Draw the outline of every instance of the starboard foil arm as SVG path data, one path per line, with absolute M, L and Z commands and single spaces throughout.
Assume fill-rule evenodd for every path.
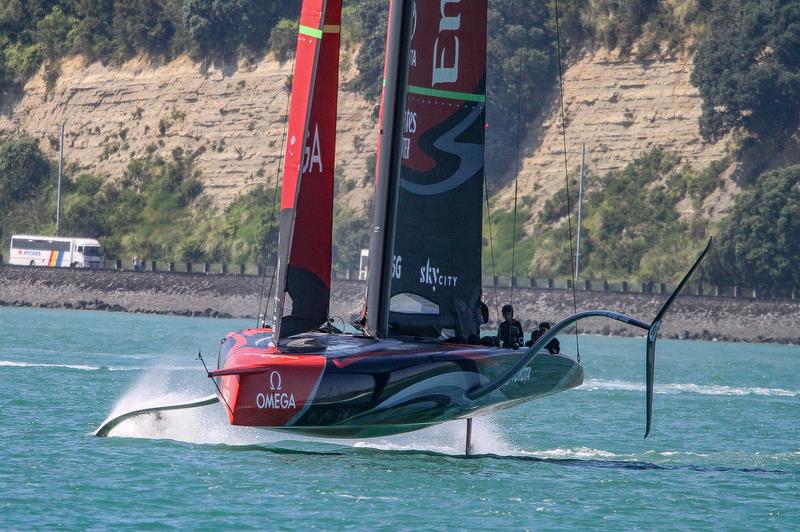
M 219 402 L 219 398 L 216 394 L 205 397 L 196 399 L 186 402 L 144 408 L 131 411 L 109 418 L 94 432 L 94 435 L 100 437 L 107 437 L 110 431 L 124 421 L 131 418 L 146 414 L 154 413 L 172 410 L 187 409 L 205 406 Z
M 506 384 L 511 378 L 532 361 L 541 350 L 562 330 L 580 320 L 591 317 L 605 317 L 620 321 L 649 331 L 650 325 L 624 314 L 608 310 L 586 310 L 570 316 L 557 323 L 537 340 L 522 356 L 519 361 L 492 381 L 469 392 L 466 396 L 471 400 L 476 400 L 489 394 Z
M 712 243 L 712 238 L 709 239 L 705 247 L 668 299 L 664 302 L 650 326 L 647 334 L 646 357 L 646 431 L 644 437 L 646 439 L 650 432 L 652 419 L 652 410 L 654 387 L 654 372 L 655 346 L 663 317 L 689 280 L 698 267 L 709 250 Z
M 654 387 L 654 374 L 655 346 L 663 317 L 701 263 L 711 246 L 712 238 L 708 243 L 670 296 L 662 305 L 653 321 L 649 324 L 621 313 L 607 310 L 589 310 L 580 312 L 566 318 L 554 326 L 537 340 L 524 354 L 518 362 L 492 381 L 476 388 L 467 393 L 467 397 L 471 400 L 476 400 L 489 394 L 506 384 L 515 374 L 531 362 L 542 349 L 561 331 L 572 324 L 589 317 L 605 317 L 631 325 L 648 331 L 646 347 L 646 427 L 645 438 L 649 435 L 652 422 L 652 410 Z

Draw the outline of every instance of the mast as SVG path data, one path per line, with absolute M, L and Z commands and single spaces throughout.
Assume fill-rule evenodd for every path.
M 59 233 L 61 198 L 61 194 L 64 160 L 64 135 L 65 123 L 62 121 L 60 129 L 59 156 L 59 169 L 58 174 L 57 197 L 56 224 L 55 233 L 57 237 Z
M 281 200 L 281 212 L 278 248 L 277 283 L 273 320 L 274 336 L 277 340 L 318 327 L 327 319 L 330 289 L 332 210 L 335 155 L 336 102 L 338 83 L 339 39 L 341 15 L 341 0 L 304 0 L 300 18 L 290 109 Z
M 406 78 L 405 67 L 400 73 L 401 56 L 405 56 L 402 49 L 403 25 L 405 0 L 390 0 L 384 72 L 384 87 L 381 100 L 380 135 L 376 168 L 376 189 L 374 197 L 374 214 L 369 256 L 367 312 L 367 328 L 379 337 L 387 337 L 389 297 L 385 297 L 391 280 L 391 268 L 386 266 L 392 262 L 392 240 L 393 232 L 388 229 L 394 225 L 395 207 L 392 200 L 396 197 L 397 183 L 391 176 L 393 163 L 397 158 L 393 156 L 393 149 L 396 144 L 396 131 L 395 116 L 401 114 L 404 103 L 403 84 L 400 78 Z
M 584 177 L 585 151 L 585 144 L 581 143 L 581 159 L 579 177 L 579 186 L 577 224 L 577 237 L 575 263 L 575 277 L 574 281 L 576 285 L 579 277 L 580 257 L 581 226 L 582 222 L 583 181 Z

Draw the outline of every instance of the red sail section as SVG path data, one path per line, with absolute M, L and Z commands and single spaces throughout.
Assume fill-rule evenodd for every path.
M 341 11 L 341 0 L 304 0 L 301 17 L 291 101 L 281 205 L 281 229 L 279 257 L 279 302 L 275 310 L 282 313 L 284 292 L 288 292 L 291 308 L 289 316 L 276 316 L 276 327 L 281 338 L 309 330 L 320 325 L 327 319 L 330 291 L 334 168 Z

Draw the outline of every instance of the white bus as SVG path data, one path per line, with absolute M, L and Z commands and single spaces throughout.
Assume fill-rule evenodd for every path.
M 13 235 L 11 239 L 9 263 L 13 265 L 47 266 L 54 267 L 102 268 L 103 255 L 100 243 L 96 239 L 42 236 L 35 235 Z

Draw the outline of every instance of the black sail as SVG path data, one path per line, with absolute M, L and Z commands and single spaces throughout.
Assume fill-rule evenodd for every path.
M 370 323 L 381 335 L 448 336 L 466 337 L 478 331 L 477 308 L 480 299 L 484 154 L 486 24 L 486 1 L 466 2 L 452 0 L 440 2 L 405 2 L 400 44 L 397 53 L 402 71 L 398 73 L 396 88 L 386 83 L 386 91 L 397 90 L 393 124 L 384 124 L 384 133 L 392 136 L 380 145 L 382 151 L 390 147 L 389 164 L 388 171 L 378 173 L 378 195 L 384 190 L 387 206 L 385 213 L 376 212 L 375 230 L 384 232 L 381 258 L 371 263 L 381 269 L 380 306 Z M 377 289 L 378 282 L 370 284 L 370 291 Z M 371 306 L 378 299 L 371 293 Z

